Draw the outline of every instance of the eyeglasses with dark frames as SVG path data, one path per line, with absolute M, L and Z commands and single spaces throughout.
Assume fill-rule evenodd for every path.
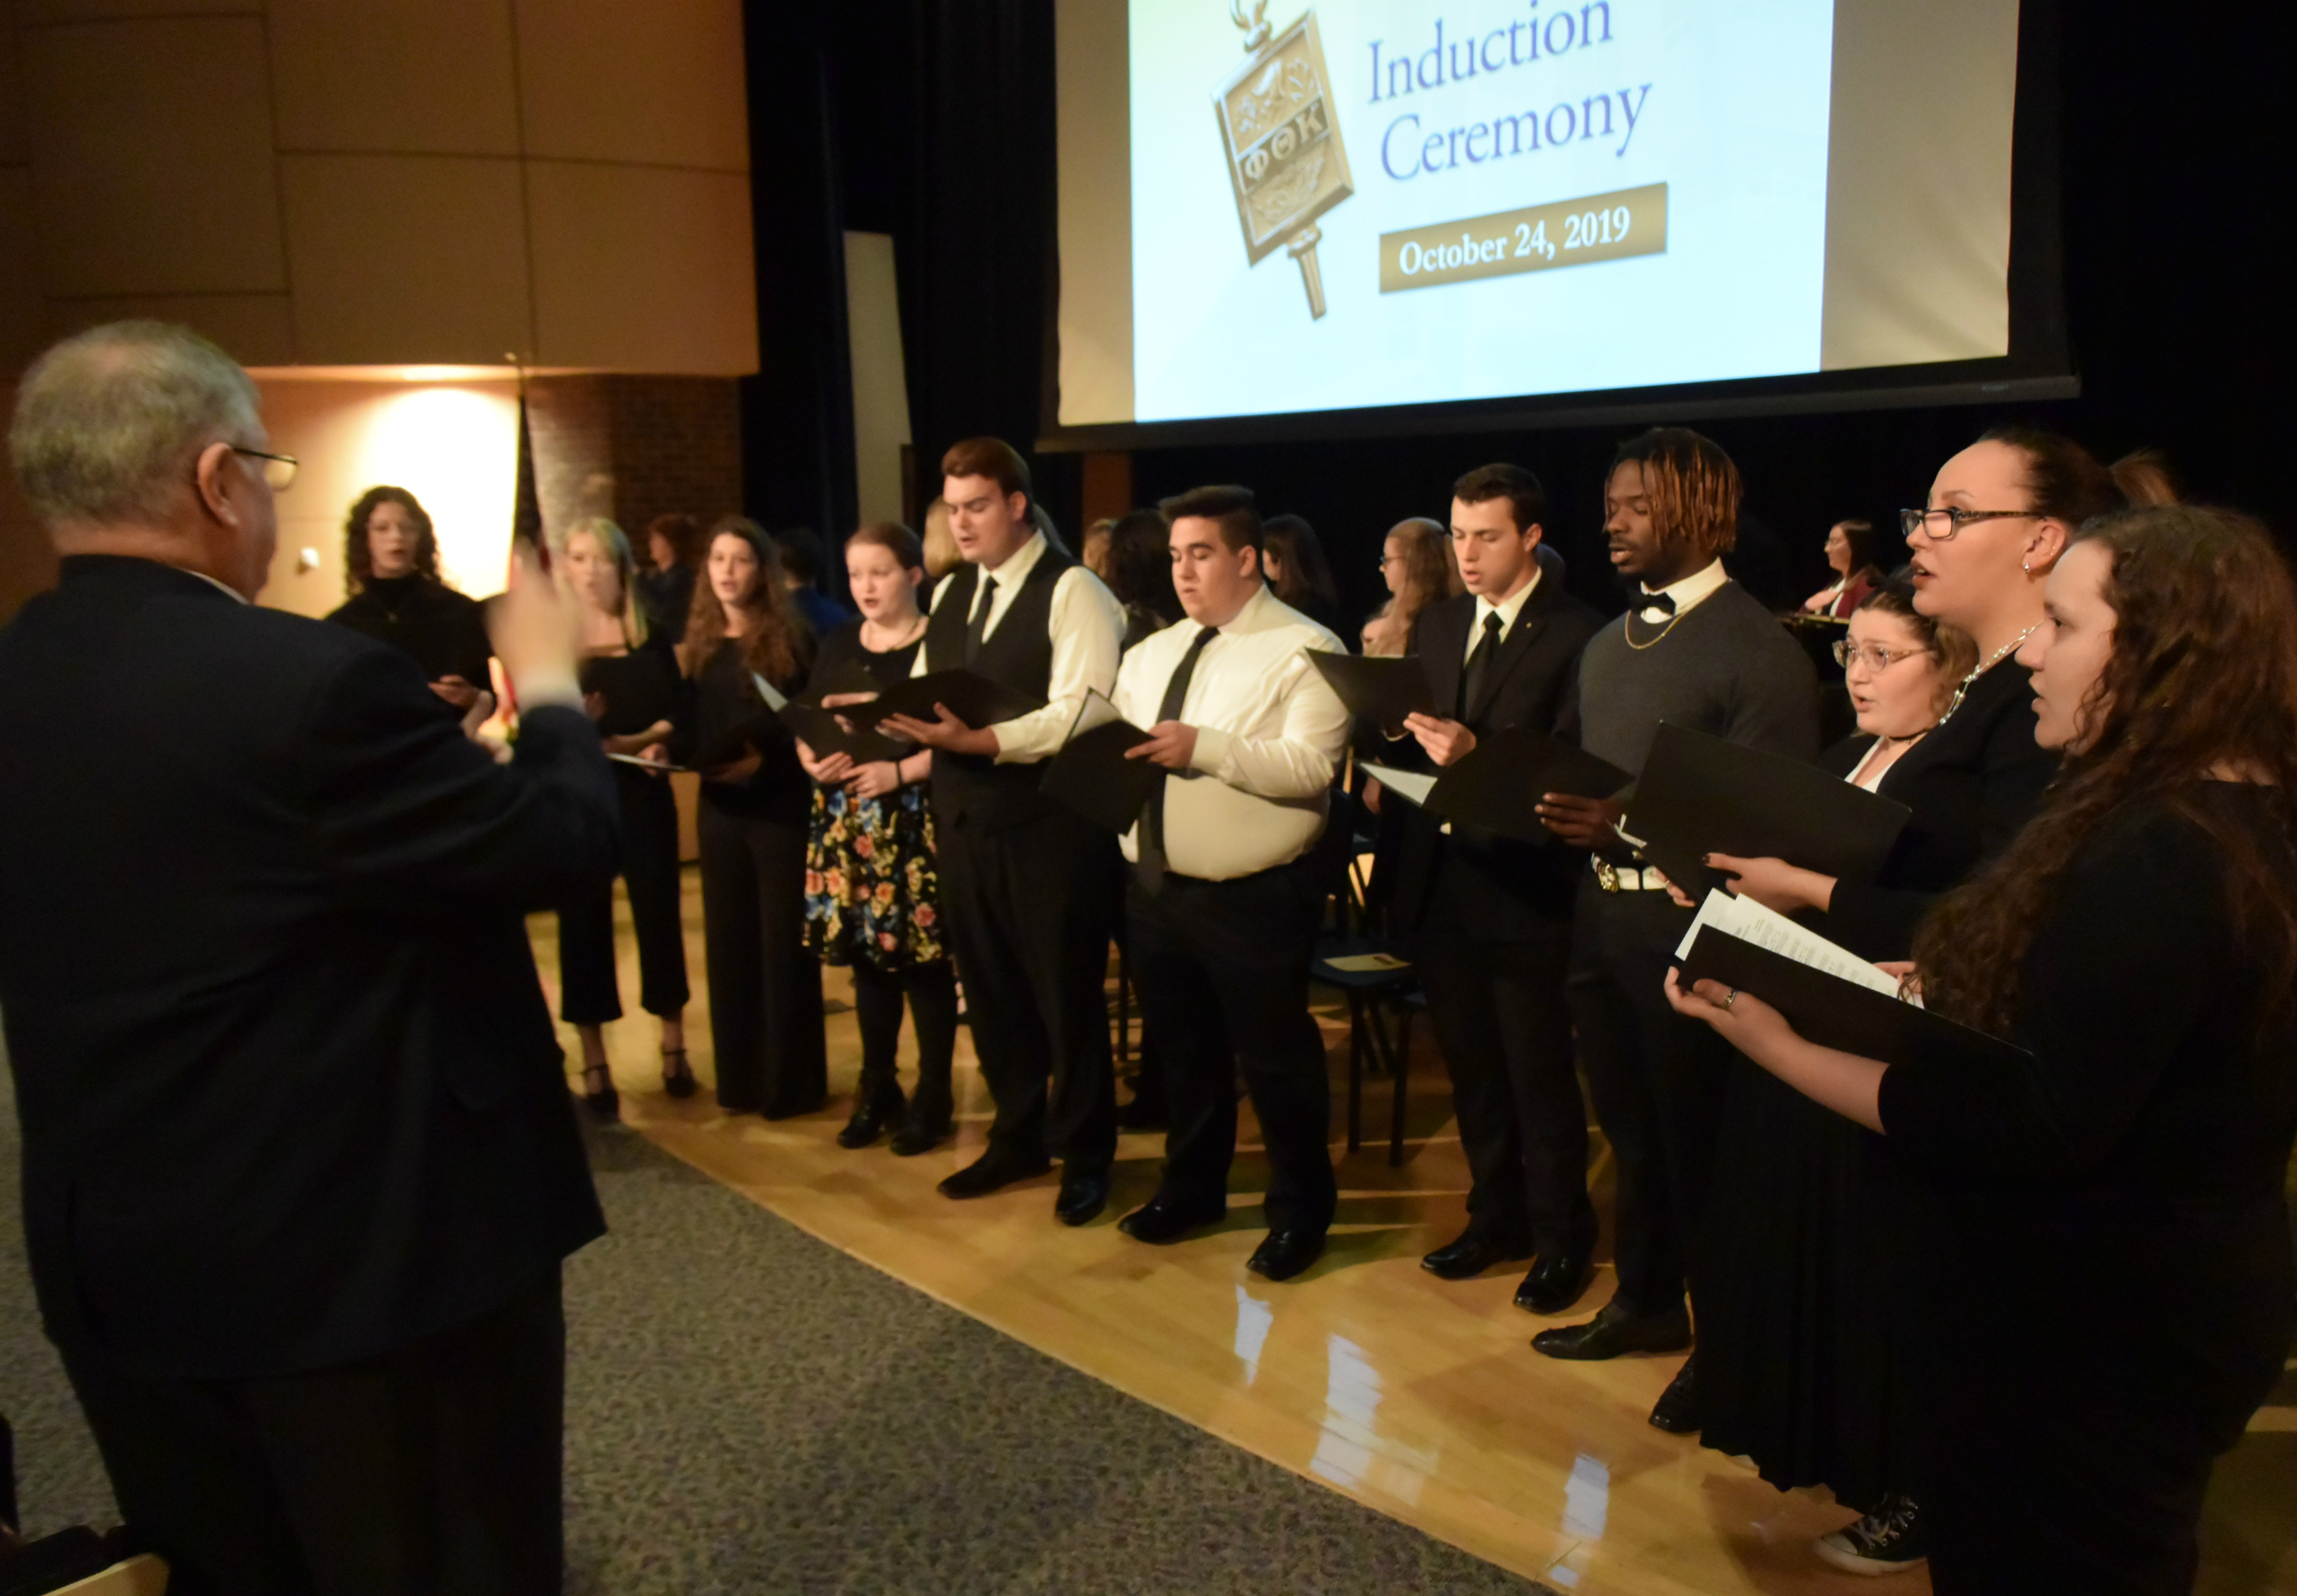
M 1967 525 L 1976 522 L 1996 519 L 2034 517 L 2038 512 L 1996 510 L 1980 511 L 1964 510 L 1955 506 L 1929 509 L 1901 509 L 1900 517 L 1903 532 L 1909 539 L 1919 531 L 1926 531 L 1934 542 L 1950 541 Z
M 261 451 L 238 446 L 227 446 L 236 454 L 262 461 L 261 473 L 267 483 L 275 492 L 286 490 L 296 479 L 300 464 L 296 457 L 281 454 Z

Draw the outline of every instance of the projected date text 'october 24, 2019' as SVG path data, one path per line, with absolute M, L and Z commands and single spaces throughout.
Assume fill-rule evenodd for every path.
M 1663 183 L 1382 234 L 1380 241 L 1380 292 L 1385 293 L 1659 253 L 1666 250 L 1667 185 Z

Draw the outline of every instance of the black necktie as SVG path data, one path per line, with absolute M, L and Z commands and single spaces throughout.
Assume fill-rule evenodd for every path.
M 1667 617 L 1675 614 L 1676 605 L 1672 596 L 1663 592 L 1643 594 L 1639 596 L 1636 606 L 1638 612 L 1655 612 Z
M 1164 844 L 1164 810 L 1167 777 L 1156 781 L 1143 807 L 1137 840 L 1138 872 L 1143 888 L 1153 895 L 1160 890 L 1167 866 Z M 1202 628 L 1170 679 L 1158 709 L 1158 723 L 1179 719 L 1198 661 L 1207 645 L 1219 635 L 1218 628 Z
M 1467 662 L 1459 708 L 1461 719 L 1465 722 L 1480 706 L 1501 647 L 1503 626 L 1500 615 L 1495 612 L 1486 615 L 1483 622 L 1482 637 Z
M 989 619 L 997 590 L 997 581 L 992 576 L 984 579 L 977 607 L 968 619 L 966 634 L 965 660 L 969 664 L 976 659 L 984 645 Z

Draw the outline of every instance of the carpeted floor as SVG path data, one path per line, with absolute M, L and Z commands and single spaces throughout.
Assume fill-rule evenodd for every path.
M 619 1128 L 592 1135 L 592 1159 L 613 1232 L 569 1264 L 568 1590 L 603 1596 L 956 1592 L 1165 1593 L 1535 1592 L 1544 1590 L 1389 1520 L 1050 1361 L 800 1232 Z M 0 1408 L 16 1427 L 25 1528 L 36 1535 L 72 1522 L 109 1523 L 112 1511 L 99 1463 L 31 1304 L 19 1220 L 13 1096 L 0 1071 Z

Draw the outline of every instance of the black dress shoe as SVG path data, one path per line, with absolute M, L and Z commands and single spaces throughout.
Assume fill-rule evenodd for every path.
M 1551 1315 L 1565 1312 L 1579 1299 L 1593 1279 L 1593 1266 L 1590 1251 L 1560 1251 L 1542 1254 L 1519 1286 L 1513 1299 L 1516 1306 L 1535 1314 Z
M 693 1097 L 698 1089 L 696 1081 L 690 1069 L 686 1049 L 664 1048 L 662 1051 L 664 1091 L 671 1098 L 683 1099 Z
M 1225 1201 L 1216 1206 L 1183 1205 L 1171 1200 L 1160 1194 L 1118 1222 L 1118 1230 L 1133 1238 L 1152 1245 L 1165 1245 L 1178 1240 L 1190 1230 L 1220 1222 L 1226 1215 Z
M 942 1195 L 953 1199 L 967 1199 L 984 1196 L 1015 1182 L 1041 1176 L 1051 1170 L 1050 1161 L 1041 1155 L 1033 1158 L 1013 1156 L 993 1147 L 975 1163 L 942 1180 L 937 1188 Z
M 840 1147 L 852 1150 L 868 1147 L 877 1140 L 888 1124 L 902 1119 L 908 1104 L 898 1086 L 877 1090 L 865 1090 L 858 1093 L 852 1115 L 836 1139 Z
M 1688 1313 L 1680 1308 L 1666 1313 L 1639 1316 L 1615 1302 L 1608 1304 L 1592 1320 L 1580 1325 L 1543 1330 L 1532 1339 L 1534 1349 L 1547 1356 L 1569 1361 L 1601 1361 L 1635 1352 L 1667 1353 L 1684 1350 L 1692 1344 Z
M 1421 1266 L 1446 1281 L 1471 1279 L 1495 1264 L 1529 1257 L 1534 1250 L 1527 1244 L 1487 1237 L 1471 1228 L 1450 1244 L 1422 1257 Z
M 896 1156 L 910 1157 L 928 1151 L 950 1136 L 953 1128 L 948 1106 L 934 1107 L 921 1097 L 910 1100 L 905 1120 L 891 1139 L 888 1149 Z
M 619 1120 L 619 1095 L 607 1067 L 604 1065 L 585 1066 L 585 1107 L 593 1117 L 604 1122 L 613 1122 Z
M 1110 1174 L 1106 1165 L 1079 1170 L 1065 1164 L 1054 1211 L 1056 1219 L 1066 1226 L 1076 1227 L 1088 1224 L 1106 1209 L 1110 1191 Z
M 1247 1269 L 1272 1281 L 1284 1281 L 1297 1276 L 1313 1265 L 1323 1253 L 1327 1237 L 1322 1230 L 1295 1229 L 1272 1231 L 1250 1256 Z
M 1703 1427 L 1703 1413 L 1695 1377 L 1696 1355 L 1695 1351 L 1662 1394 L 1648 1418 L 1651 1425 L 1674 1436 L 1697 1434 Z

